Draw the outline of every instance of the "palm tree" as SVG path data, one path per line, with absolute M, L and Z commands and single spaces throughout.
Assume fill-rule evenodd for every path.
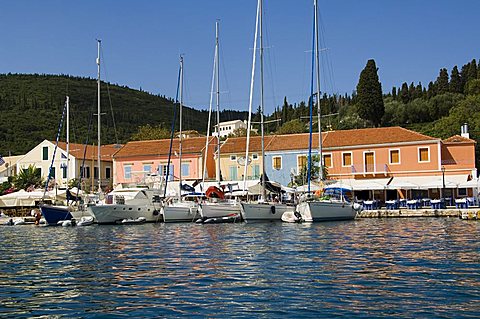
M 40 171 L 41 170 L 37 169 L 33 164 L 28 166 L 28 168 L 24 168 L 20 170 L 19 174 L 14 178 L 14 184 L 16 189 L 23 189 L 25 190 L 31 186 L 36 188 L 42 186 L 43 182 Z

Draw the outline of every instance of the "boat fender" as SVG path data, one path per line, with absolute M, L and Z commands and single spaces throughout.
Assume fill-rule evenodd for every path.
M 275 206 L 273 204 L 270 208 L 272 214 L 275 214 L 276 212 Z
M 298 211 L 294 211 L 294 216 L 298 219 L 296 220 L 300 221 L 302 220 L 302 216 Z
M 353 209 L 356 211 L 360 211 L 362 209 L 362 205 L 358 203 L 354 203 L 353 205 Z

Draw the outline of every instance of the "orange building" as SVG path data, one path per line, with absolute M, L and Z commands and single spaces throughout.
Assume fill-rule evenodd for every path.
M 144 182 L 147 177 L 158 176 L 165 178 L 167 174 L 168 161 L 170 150 L 170 139 L 163 139 L 161 140 L 137 141 L 129 142 L 113 156 L 114 167 L 113 176 L 115 185 L 122 184 L 136 184 Z M 184 138 L 182 142 L 182 161 L 181 166 L 179 161 L 180 149 L 179 139 L 173 139 L 171 154 L 169 173 L 169 180 L 178 180 L 181 171 L 183 180 L 192 180 L 201 179 L 203 170 L 206 142 L 206 137 L 194 137 L 190 138 Z M 206 169 L 206 178 L 215 178 L 215 165 L 213 157 L 214 144 L 212 145 L 214 137 L 210 137 L 210 141 L 207 154 Z

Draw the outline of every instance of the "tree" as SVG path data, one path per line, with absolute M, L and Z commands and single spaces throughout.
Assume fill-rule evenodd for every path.
M 448 92 L 449 90 L 449 83 L 448 72 L 446 68 L 442 68 L 440 71 L 439 75 L 437 78 L 436 83 L 437 93 L 439 94 L 443 94 Z
M 247 132 L 246 128 L 244 128 L 240 127 L 240 128 L 235 129 L 232 133 L 227 136 L 229 137 L 245 137 L 247 136 Z M 258 133 L 252 130 L 250 132 L 250 136 L 254 136 L 259 134 Z
M 382 93 L 382 89 L 377 72 L 378 72 L 375 62 L 374 59 L 368 60 L 367 64 L 363 71 L 361 72 L 359 82 L 357 86 L 357 111 L 360 117 L 371 122 L 377 128 L 380 124 L 383 116 L 385 112 L 385 110 Z
M 400 92 L 400 97 L 401 101 L 405 104 L 409 102 L 410 100 L 410 96 L 407 83 L 405 81 L 402 85 Z
M 131 140 L 135 141 L 150 140 L 155 140 L 169 138 L 171 137 L 171 132 L 167 129 L 164 128 L 160 125 L 156 126 L 152 126 L 149 124 L 145 125 L 138 128 L 138 132 L 134 134 L 131 136 Z
M 450 87 L 450 92 L 455 93 L 461 93 L 462 91 L 462 84 L 460 74 L 458 70 L 457 66 L 454 66 L 451 72 L 450 82 L 449 89 Z
M 301 167 L 300 171 L 293 179 L 293 183 L 290 183 L 289 186 L 293 186 L 294 185 L 298 186 L 305 185 L 308 181 L 308 159 L 306 163 L 303 167 Z M 317 155 L 312 155 L 311 172 L 311 181 L 314 181 L 319 179 L 319 156 Z M 323 165 L 323 173 L 324 179 L 328 179 L 328 172 L 327 168 Z
M 300 120 L 299 119 L 295 119 L 285 123 L 278 129 L 276 133 L 279 134 L 288 134 L 303 133 L 306 131 L 306 127 L 304 123 Z
M 23 189 L 25 190 L 31 186 L 35 187 L 35 188 L 43 186 L 43 179 L 41 178 L 41 174 L 40 170 L 35 167 L 35 165 L 29 165 L 28 168 L 21 169 L 18 175 L 14 177 L 13 183 L 16 189 Z

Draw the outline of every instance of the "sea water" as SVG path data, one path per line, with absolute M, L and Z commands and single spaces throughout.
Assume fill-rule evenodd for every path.
M 306 224 L 265 223 L 261 224 L 156 224 L 76 227 L 0 226 L 0 316 L 11 318 L 148 318 L 204 317 L 215 318 L 313 318 L 328 317 L 369 318 L 472 318 L 480 316 L 480 222 L 446 218 L 420 218 L 416 219 L 362 219 L 353 221 Z

